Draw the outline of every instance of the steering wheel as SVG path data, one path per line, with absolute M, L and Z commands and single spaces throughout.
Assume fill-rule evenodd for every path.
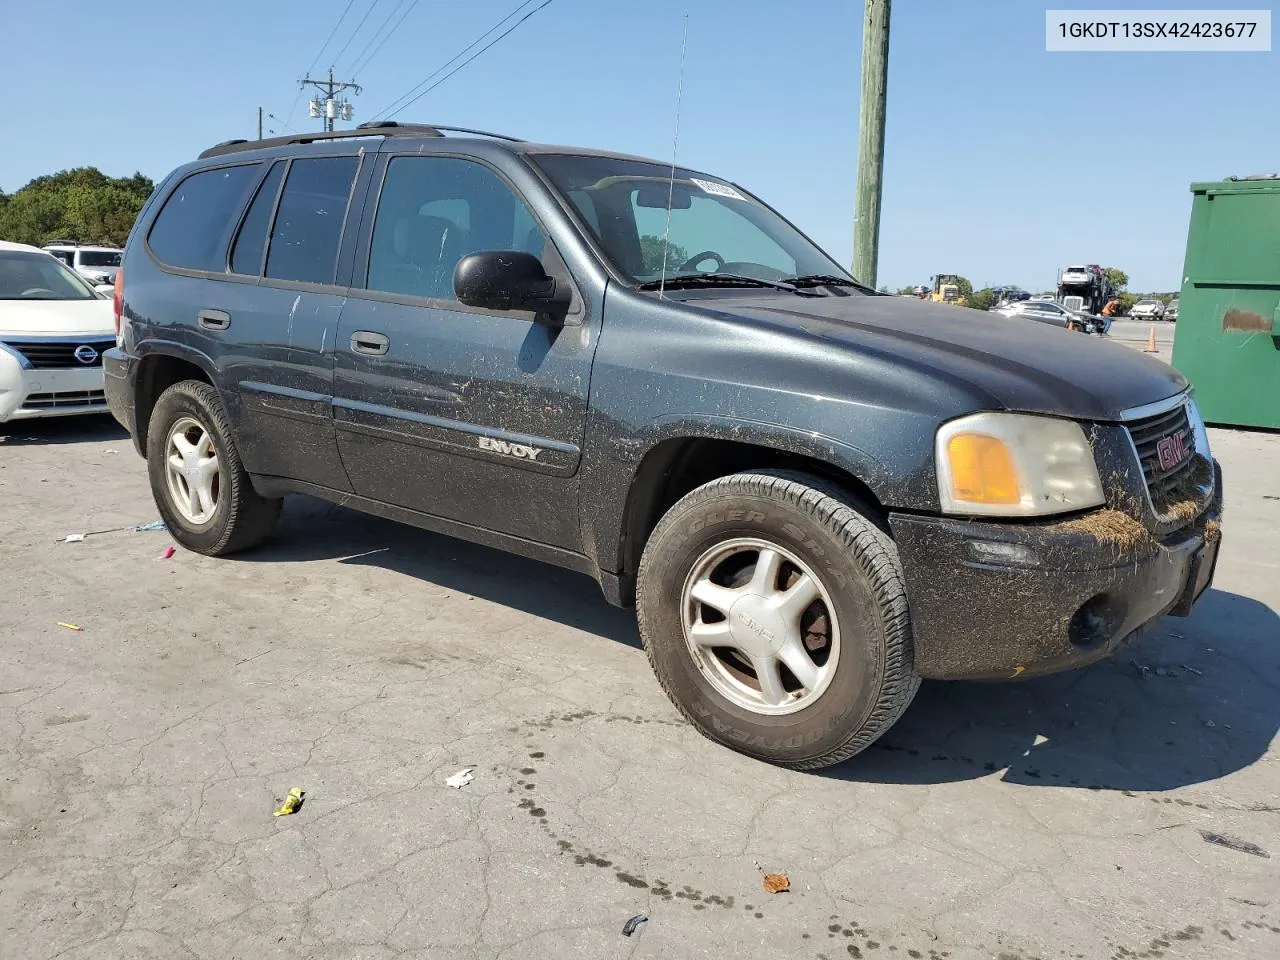
M 716 261 L 716 270 L 720 271 L 725 265 L 726 260 L 717 253 L 713 251 L 708 250 L 691 257 L 677 268 L 677 272 L 683 272 L 696 269 L 697 265 L 709 259 Z
M 19 295 L 24 298 L 37 294 L 43 293 L 52 295 L 55 292 L 46 288 L 35 287 L 33 288 L 28 288 Z

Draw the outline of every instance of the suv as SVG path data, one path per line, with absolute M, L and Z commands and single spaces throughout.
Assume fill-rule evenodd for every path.
M 1185 615 L 1212 578 L 1218 546 L 1219 474 L 1186 379 L 1161 361 L 1048 326 L 882 295 L 856 281 L 785 219 L 737 184 L 664 162 L 432 127 L 385 125 L 216 146 L 171 174 L 144 207 L 127 244 L 116 300 L 120 344 L 105 360 L 110 407 L 145 458 L 156 505 L 179 544 L 209 556 L 247 549 L 269 535 L 285 495 L 301 492 L 592 575 L 613 604 L 636 605 L 640 635 L 658 680 L 682 713 L 707 736 L 767 761 L 802 769 L 835 763 L 867 747 L 906 710 L 922 678 L 1023 678 L 1095 661 L 1163 613 Z
M 73 241 L 54 241 L 41 248 L 50 253 L 94 284 L 103 285 L 111 285 L 121 264 L 122 251 L 118 248 L 77 244 Z

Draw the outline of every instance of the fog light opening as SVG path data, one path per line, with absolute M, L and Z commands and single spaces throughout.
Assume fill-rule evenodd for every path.
M 1111 631 L 1110 599 L 1106 594 L 1100 594 L 1090 599 L 1077 610 L 1068 624 L 1068 639 L 1071 644 L 1082 649 L 1093 648 L 1108 641 Z

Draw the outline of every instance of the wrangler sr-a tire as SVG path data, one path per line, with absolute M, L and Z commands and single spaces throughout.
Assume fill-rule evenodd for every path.
M 904 579 L 894 542 L 856 499 L 824 480 L 801 473 L 765 470 L 727 476 L 697 488 L 674 505 L 659 522 L 644 550 L 637 581 L 638 624 L 645 649 L 661 685 L 681 712 L 708 737 L 758 759 L 797 769 L 819 768 L 841 761 L 868 747 L 902 715 L 917 690 Z
M 283 500 L 262 498 L 254 490 L 233 443 L 228 423 L 216 391 L 209 384 L 192 380 L 175 383 L 162 393 L 152 412 L 147 437 L 148 472 L 155 502 L 173 538 L 188 550 L 212 556 L 226 555 L 254 546 L 269 534 L 279 515 Z

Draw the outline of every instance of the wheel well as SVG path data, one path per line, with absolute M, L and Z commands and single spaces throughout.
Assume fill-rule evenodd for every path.
M 863 481 L 844 470 L 818 459 L 759 445 L 716 439 L 693 438 L 663 441 L 648 453 L 636 473 L 628 497 L 623 533 L 622 555 L 624 579 L 633 578 L 648 538 L 661 518 L 673 504 L 697 487 L 724 476 L 757 469 L 782 468 L 812 474 L 835 483 L 875 511 L 880 521 L 885 517 L 885 509 Z
M 212 383 L 207 374 L 197 365 L 185 360 L 165 355 L 152 355 L 142 359 L 136 381 L 135 410 L 137 441 L 140 450 L 145 451 L 150 417 L 157 399 L 169 387 L 186 379 Z

